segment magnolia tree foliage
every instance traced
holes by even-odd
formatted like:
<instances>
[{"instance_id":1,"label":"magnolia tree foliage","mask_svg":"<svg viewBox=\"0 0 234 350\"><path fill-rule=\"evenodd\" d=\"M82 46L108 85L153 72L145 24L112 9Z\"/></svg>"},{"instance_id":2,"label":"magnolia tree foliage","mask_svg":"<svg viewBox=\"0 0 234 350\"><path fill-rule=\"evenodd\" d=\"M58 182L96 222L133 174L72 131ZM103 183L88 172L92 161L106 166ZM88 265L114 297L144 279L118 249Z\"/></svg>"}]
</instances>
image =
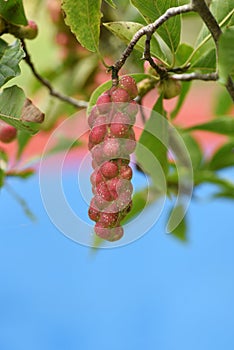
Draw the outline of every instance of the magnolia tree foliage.
<instances>
[{"instance_id":1,"label":"magnolia tree foliage","mask_svg":"<svg viewBox=\"0 0 234 350\"><path fill-rule=\"evenodd\" d=\"M187 0L147 0L116 1L112 0L64 0L38 1L34 4L20 0L0 1L0 187L4 186L10 176L26 178L34 173L35 169L17 166L32 137L36 138L41 130L53 131L61 116L68 116L82 108L87 108L87 118L91 129L88 146L92 153L94 173L91 177L94 196L89 209L89 217L96 222L96 234L111 241L122 238L123 232L120 221L127 222L162 195L162 187L156 176L156 162L160 167L166 186L166 194L170 199L177 196L180 189L180 171L169 149L174 149L182 170L181 174L192 171L193 187L206 183L216 184L213 196L234 199L234 184L220 176L220 170L234 165L234 118L231 114L234 98L234 0ZM216 110L212 119L202 124L194 122L193 126L185 128L176 126L176 121L194 80L211 82L222 87L216 103ZM36 46L39 32L44 25L48 26L47 32L52 32L51 50L56 52L57 58L46 71L37 70L37 56L29 48L28 41L32 39ZM177 201L169 215L167 230L182 240L186 240L186 209L182 201ZM227 136L226 142L210 156L206 156L193 134L194 130L206 131ZM135 149L135 165L133 170L144 172L149 177L151 196L146 188L133 192L131 182L132 170L129 164L129 156ZM190 23L192 32L194 21L199 18L202 24L194 45L183 42L183 21ZM133 124L138 111L144 125L136 145L123 144L129 140L135 143ZM157 89L151 114L145 118L144 111L144 96ZM20 86L16 82L24 65L28 66L35 80L28 87L28 80L21 81ZM15 141L16 161L10 162L5 144ZM50 102L44 105L38 96L45 87L48 91ZM173 97L176 101L174 109L168 113L164 101ZM177 134L182 140L189 154L190 164L184 157ZM67 140L60 138L53 152L62 150ZM96 82L100 72L106 72L106 82L100 85ZM97 207L97 196L109 201L108 206ZM49 18L37 21L36 11L49 14ZM123 208L119 208L120 198L128 197L128 204ZM104 159L98 164L94 164L105 152L109 154L109 159ZM117 207L114 213L105 209L111 206ZM153 155L152 159L145 155L143 148ZM98 154L98 148L102 142L106 143ZM35 18L27 18L26 13L31 12ZM185 197L188 193L185 185L182 191ZM120 148L125 150L125 156L121 155ZM80 142L76 140L74 147L79 146ZM115 191L119 185L120 193ZM30 100L37 101L37 106Z\"/></svg>"}]
</instances>

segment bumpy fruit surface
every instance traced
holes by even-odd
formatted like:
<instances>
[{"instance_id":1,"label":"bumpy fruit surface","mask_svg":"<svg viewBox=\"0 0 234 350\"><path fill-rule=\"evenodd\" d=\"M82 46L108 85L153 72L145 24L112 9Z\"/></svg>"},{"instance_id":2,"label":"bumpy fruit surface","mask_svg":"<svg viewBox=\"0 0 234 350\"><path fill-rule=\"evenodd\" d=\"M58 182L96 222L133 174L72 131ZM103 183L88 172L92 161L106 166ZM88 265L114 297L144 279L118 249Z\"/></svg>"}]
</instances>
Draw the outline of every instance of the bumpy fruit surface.
<instances>
[{"instance_id":1,"label":"bumpy fruit surface","mask_svg":"<svg viewBox=\"0 0 234 350\"><path fill-rule=\"evenodd\" d=\"M17 129L14 127L2 121L0 121L0 141L4 143L9 143L13 141L16 138L17 134Z\"/></svg>"},{"instance_id":2,"label":"bumpy fruit surface","mask_svg":"<svg viewBox=\"0 0 234 350\"><path fill-rule=\"evenodd\" d=\"M137 96L137 87L133 78L129 76L123 76L120 80L118 85L100 95L88 118L88 123L91 129L89 136L89 148L93 157L92 164L94 170L90 178L92 185L93 196L88 212L90 219L96 222L94 229L96 234L103 239L113 242L123 237L123 229L121 226L121 222L131 209L133 188L131 182L132 174L132 170L129 165L130 159L130 154L135 150L135 136L133 126L139 108L133 99Z\"/></svg>"}]
</instances>

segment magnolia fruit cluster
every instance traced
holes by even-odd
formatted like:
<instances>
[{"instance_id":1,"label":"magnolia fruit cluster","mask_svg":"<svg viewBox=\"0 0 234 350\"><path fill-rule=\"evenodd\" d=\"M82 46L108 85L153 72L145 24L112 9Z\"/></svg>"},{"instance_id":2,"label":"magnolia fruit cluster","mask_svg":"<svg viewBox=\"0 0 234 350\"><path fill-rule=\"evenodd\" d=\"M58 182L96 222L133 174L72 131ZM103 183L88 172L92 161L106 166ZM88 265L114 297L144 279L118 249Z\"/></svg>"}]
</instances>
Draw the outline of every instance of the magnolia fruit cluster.
<instances>
[{"instance_id":1,"label":"magnolia fruit cluster","mask_svg":"<svg viewBox=\"0 0 234 350\"><path fill-rule=\"evenodd\" d=\"M97 235L103 239L110 241L115 241L119 239L123 236L123 229L120 223L131 209L133 188L131 182L132 174L132 170L129 165L130 159L130 155L134 150L136 145L134 132L132 126L134 125L138 108L137 103L133 100L137 95L137 87L134 79L129 76L123 76L120 80L118 85L100 95L88 118L88 122L91 129L89 136L89 148L93 157L92 164L94 170L91 176L92 189L94 196L91 201L89 209L89 215L90 219L96 222L94 230Z\"/></svg>"},{"instance_id":2,"label":"magnolia fruit cluster","mask_svg":"<svg viewBox=\"0 0 234 350\"><path fill-rule=\"evenodd\" d=\"M15 139L17 135L17 129L14 127L6 123L5 122L0 120L0 141L4 143L9 143Z\"/></svg>"}]
</instances>

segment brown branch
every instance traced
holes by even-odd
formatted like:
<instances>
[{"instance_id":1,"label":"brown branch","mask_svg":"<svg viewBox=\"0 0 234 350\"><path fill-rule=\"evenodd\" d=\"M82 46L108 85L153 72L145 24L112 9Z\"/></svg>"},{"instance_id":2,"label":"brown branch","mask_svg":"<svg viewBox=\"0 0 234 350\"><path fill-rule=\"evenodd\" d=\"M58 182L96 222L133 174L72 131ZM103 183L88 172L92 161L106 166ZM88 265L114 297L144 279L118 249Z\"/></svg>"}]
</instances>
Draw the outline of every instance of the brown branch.
<instances>
[{"instance_id":1,"label":"brown branch","mask_svg":"<svg viewBox=\"0 0 234 350\"><path fill-rule=\"evenodd\" d=\"M36 79L44 86L49 90L50 95L57 98L62 101L66 102L76 107L77 108L87 108L89 103L85 101L81 101L65 95L55 90L51 85L49 81L41 76L37 71L31 59L31 57L27 49L25 41L23 39L21 40L23 51L24 49L25 55L24 59L26 63L27 63Z\"/></svg>"},{"instance_id":2,"label":"brown branch","mask_svg":"<svg viewBox=\"0 0 234 350\"><path fill-rule=\"evenodd\" d=\"M176 80L187 81L195 80L212 81L217 81L218 79L218 74L216 73L205 74L197 73L193 72L195 73L181 74L175 74L171 75L171 79L172 78Z\"/></svg>"},{"instance_id":3,"label":"brown branch","mask_svg":"<svg viewBox=\"0 0 234 350\"><path fill-rule=\"evenodd\" d=\"M151 56L151 43L152 33L150 33L146 35L145 45L144 54L144 55L143 59L149 62L151 66L156 72L160 77L160 79L165 79L168 75L168 73L166 69L161 67L157 65Z\"/></svg>"},{"instance_id":4,"label":"brown branch","mask_svg":"<svg viewBox=\"0 0 234 350\"><path fill-rule=\"evenodd\" d=\"M218 52L218 44L219 38L222 33L222 31L220 27L212 13L204 0L192 0L192 5L194 9L200 16L208 28L214 40L217 50ZM234 83L231 77L229 76L226 84L226 88L230 95L233 101L234 101Z\"/></svg>"},{"instance_id":5,"label":"brown branch","mask_svg":"<svg viewBox=\"0 0 234 350\"><path fill-rule=\"evenodd\" d=\"M215 18L212 14L209 8L204 0L192 0L192 4L195 11L199 14L203 21L206 25L210 32L213 38L216 45L217 47L218 45L218 40L220 36L222 33L221 28L220 28L218 23Z\"/></svg>"},{"instance_id":6,"label":"brown branch","mask_svg":"<svg viewBox=\"0 0 234 350\"><path fill-rule=\"evenodd\" d=\"M161 16L154 22L142 28L138 31L135 34L127 47L120 58L114 65L114 69L118 72L122 67L132 52L135 46L142 36L147 35L151 35L164 23L170 18L180 14L189 12L193 11L193 7L191 4L187 4L189 5L186 5L175 7L170 8Z\"/></svg>"}]
</instances>

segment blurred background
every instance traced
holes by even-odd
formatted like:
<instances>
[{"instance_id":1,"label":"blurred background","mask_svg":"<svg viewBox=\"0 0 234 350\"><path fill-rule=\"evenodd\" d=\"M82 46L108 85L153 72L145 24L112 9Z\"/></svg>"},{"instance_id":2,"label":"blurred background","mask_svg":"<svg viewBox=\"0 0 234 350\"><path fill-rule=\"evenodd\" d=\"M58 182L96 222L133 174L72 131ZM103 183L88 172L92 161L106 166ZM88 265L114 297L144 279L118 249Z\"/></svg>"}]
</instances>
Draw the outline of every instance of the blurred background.
<instances>
[{"instance_id":1,"label":"blurred background","mask_svg":"<svg viewBox=\"0 0 234 350\"><path fill-rule=\"evenodd\" d=\"M135 350L145 348L149 350L194 349L232 350L234 346L234 267L233 204L232 200L210 197L215 185L202 185L197 188L189 208L187 222L187 241L182 241L165 232L165 227L170 201L166 203L159 220L144 236L129 245L112 249L94 249L78 244L67 238L53 225L43 205L38 174L26 180L10 178L0 193L1 228L0 233L0 349L5 350L61 350L90 349ZM27 16L38 23L39 35L36 40L28 43L28 47L37 68L43 76L51 80L56 88L66 94L86 100L97 85L110 78L95 56L75 46L72 36L68 38L56 8L56 1L34 1L25 1ZM73 107L49 97L47 92L32 76L28 67L21 62L22 75L11 82L23 87L27 94L48 116L42 132L32 140L21 161L23 166L33 164L38 160L52 129L62 120L76 111ZM222 104L231 105L225 90L208 83L194 83L187 99L176 122L180 125L190 125L210 119L218 108L217 97L222 95ZM86 140L63 170L63 185L75 210L87 213L87 205L73 189L77 182L77 167L81 164L86 153ZM225 137L203 132L194 132L195 136L200 143L205 154L210 154L225 141ZM142 21L139 15L123 1L119 1L121 13L105 12L105 21L117 19ZM193 43L201 26L201 22L194 17L191 31L191 21L184 19L183 41ZM126 67L126 71L143 71L143 64L140 60L140 54L136 53ZM232 182L234 178L234 167L230 167L221 174ZM113 57L117 57L124 46L121 42L113 45ZM141 174L136 171L133 179L135 187L140 186L142 182ZM48 172L48 187L54 177L52 161ZM145 100L145 106L151 107L154 91ZM105 42L111 45L112 37L104 30ZM13 160L16 146L12 144L8 148ZM89 187L89 177L87 171L83 185ZM155 205L148 207L149 215L154 215ZM105 46L100 49L105 55Z\"/></svg>"}]
</instances>

